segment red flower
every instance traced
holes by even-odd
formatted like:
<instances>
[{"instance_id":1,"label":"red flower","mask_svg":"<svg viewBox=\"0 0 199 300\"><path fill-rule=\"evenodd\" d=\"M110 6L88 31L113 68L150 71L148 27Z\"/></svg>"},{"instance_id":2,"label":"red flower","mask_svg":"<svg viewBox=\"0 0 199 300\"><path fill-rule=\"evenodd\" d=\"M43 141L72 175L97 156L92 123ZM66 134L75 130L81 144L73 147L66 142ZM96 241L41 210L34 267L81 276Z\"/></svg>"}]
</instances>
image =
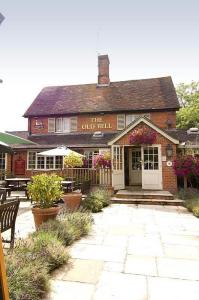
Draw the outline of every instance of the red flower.
<instances>
[{"instance_id":1,"label":"red flower","mask_svg":"<svg viewBox=\"0 0 199 300\"><path fill-rule=\"evenodd\" d=\"M150 145L155 143L156 139L156 133L155 131L145 130L142 128L141 128L133 131L129 138L129 143L131 144L138 145L143 144Z\"/></svg>"}]
</instances>

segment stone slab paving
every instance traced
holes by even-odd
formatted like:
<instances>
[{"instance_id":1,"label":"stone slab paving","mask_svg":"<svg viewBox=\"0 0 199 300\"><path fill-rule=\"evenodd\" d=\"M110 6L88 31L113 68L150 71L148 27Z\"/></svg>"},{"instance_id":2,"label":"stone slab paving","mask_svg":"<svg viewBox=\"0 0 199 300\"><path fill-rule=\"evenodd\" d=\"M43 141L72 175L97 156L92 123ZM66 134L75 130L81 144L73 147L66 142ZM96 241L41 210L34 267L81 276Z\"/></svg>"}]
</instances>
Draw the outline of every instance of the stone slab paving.
<instances>
[{"instance_id":1,"label":"stone slab paving","mask_svg":"<svg viewBox=\"0 0 199 300\"><path fill-rule=\"evenodd\" d=\"M53 273L51 281L51 290L46 300L60 300L64 299L73 300L178 300L199 300L199 219L196 218L184 208L175 206L131 205L114 204L104 209L102 213L94 214L94 223L92 231L89 236L82 239L69 248L71 259L70 264L65 266ZM31 211L27 211L17 217L16 233L18 237L25 237L30 232L35 230Z\"/></svg>"},{"instance_id":2,"label":"stone slab paving","mask_svg":"<svg viewBox=\"0 0 199 300\"><path fill-rule=\"evenodd\" d=\"M72 264L68 267L64 267L60 270L56 271L52 277L52 291L48 296L48 300L64 299L62 295L67 295L68 300L76 299L97 300L174 300L178 299L185 300L199 300L199 219L196 218L184 208L175 206L131 205L114 204L106 209L100 214L94 214L95 223L92 231L88 237L82 239L74 244L70 249L70 253L72 257Z\"/></svg>"}]
</instances>

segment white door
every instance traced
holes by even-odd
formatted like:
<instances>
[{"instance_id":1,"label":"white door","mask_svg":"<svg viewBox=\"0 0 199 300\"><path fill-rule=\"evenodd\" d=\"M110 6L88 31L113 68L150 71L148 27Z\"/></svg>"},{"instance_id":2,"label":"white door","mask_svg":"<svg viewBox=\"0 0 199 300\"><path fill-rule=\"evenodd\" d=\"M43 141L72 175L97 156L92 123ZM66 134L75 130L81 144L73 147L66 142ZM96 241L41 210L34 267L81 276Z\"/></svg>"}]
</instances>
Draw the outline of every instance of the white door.
<instances>
[{"instance_id":1,"label":"white door","mask_svg":"<svg viewBox=\"0 0 199 300\"><path fill-rule=\"evenodd\" d=\"M142 154L142 188L145 189L154 189L161 190L162 188L162 170L161 149L161 145L154 145L150 146L143 146L141 150Z\"/></svg>"},{"instance_id":2,"label":"white door","mask_svg":"<svg viewBox=\"0 0 199 300\"><path fill-rule=\"evenodd\" d=\"M123 189L125 188L124 177L124 146L114 145L112 147L112 186L113 186L115 190Z\"/></svg>"},{"instance_id":3,"label":"white door","mask_svg":"<svg viewBox=\"0 0 199 300\"><path fill-rule=\"evenodd\" d=\"M141 185L142 181L142 173L141 156L141 149L140 147L138 148L129 148L129 185Z\"/></svg>"}]
</instances>

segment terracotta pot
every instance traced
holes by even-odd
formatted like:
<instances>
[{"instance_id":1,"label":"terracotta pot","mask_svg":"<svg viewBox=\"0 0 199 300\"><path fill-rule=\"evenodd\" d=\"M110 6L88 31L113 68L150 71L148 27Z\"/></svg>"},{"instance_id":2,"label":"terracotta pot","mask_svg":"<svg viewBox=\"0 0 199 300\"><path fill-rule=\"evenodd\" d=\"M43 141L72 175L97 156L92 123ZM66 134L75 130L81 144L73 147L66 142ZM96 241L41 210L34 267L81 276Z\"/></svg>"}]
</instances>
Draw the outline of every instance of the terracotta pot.
<instances>
[{"instance_id":1,"label":"terracotta pot","mask_svg":"<svg viewBox=\"0 0 199 300\"><path fill-rule=\"evenodd\" d=\"M37 230L38 228L42 223L47 221L51 219L55 219L59 212L60 208L59 206L53 206L55 207L46 208L42 208L34 207L33 206L32 211L34 218L35 226Z\"/></svg>"},{"instance_id":2,"label":"terracotta pot","mask_svg":"<svg viewBox=\"0 0 199 300\"><path fill-rule=\"evenodd\" d=\"M81 201L82 197L82 193L74 192L70 193L68 193L63 195L63 199L65 204L67 208L71 210L75 210L75 209L79 208Z\"/></svg>"},{"instance_id":3,"label":"terracotta pot","mask_svg":"<svg viewBox=\"0 0 199 300\"><path fill-rule=\"evenodd\" d=\"M114 187L110 186L107 187L107 191L110 197L111 196L114 194Z\"/></svg>"}]
</instances>

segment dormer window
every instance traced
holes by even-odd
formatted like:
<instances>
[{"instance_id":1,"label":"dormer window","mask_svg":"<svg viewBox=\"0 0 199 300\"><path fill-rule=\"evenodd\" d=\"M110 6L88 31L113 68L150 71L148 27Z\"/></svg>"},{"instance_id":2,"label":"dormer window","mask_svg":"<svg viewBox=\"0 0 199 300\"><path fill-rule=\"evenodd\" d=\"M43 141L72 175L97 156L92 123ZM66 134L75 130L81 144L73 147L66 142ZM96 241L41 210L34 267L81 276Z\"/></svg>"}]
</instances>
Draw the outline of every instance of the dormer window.
<instances>
[{"instance_id":1,"label":"dormer window","mask_svg":"<svg viewBox=\"0 0 199 300\"><path fill-rule=\"evenodd\" d=\"M95 133L94 131L93 138L100 138L104 136L103 132L99 131L96 131Z\"/></svg>"}]
</instances>

